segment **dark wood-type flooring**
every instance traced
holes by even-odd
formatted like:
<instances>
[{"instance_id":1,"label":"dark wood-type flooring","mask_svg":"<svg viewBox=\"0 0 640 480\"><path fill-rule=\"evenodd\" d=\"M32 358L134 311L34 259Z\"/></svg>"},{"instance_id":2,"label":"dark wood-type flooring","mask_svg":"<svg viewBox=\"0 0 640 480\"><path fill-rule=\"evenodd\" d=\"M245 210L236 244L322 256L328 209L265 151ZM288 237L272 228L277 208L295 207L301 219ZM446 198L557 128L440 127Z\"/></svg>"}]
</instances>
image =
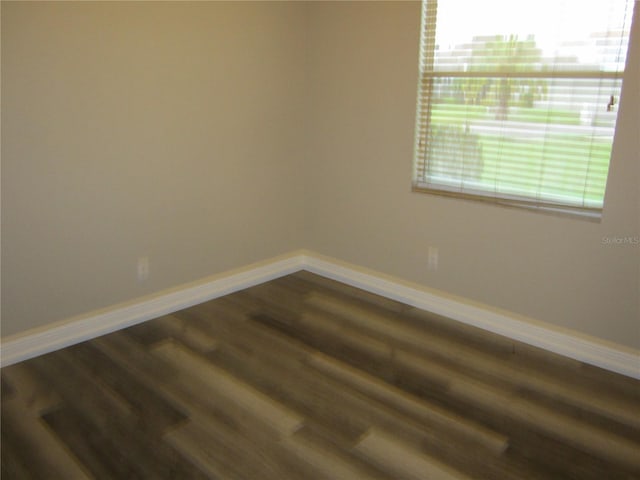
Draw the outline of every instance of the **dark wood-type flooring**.
<instances>
[{"instance_id":1,"label":"dark wood-type flooring","mask_svg":"<svg viewBox=\"0 0 640 480\"><path fill-rule=\"evenodd\" d=\"M298 273L2 369L1 479L312 479L592 479L603 480L640 478L640 382L558 356L304 272Z\"/></svg>"}]
</instances>

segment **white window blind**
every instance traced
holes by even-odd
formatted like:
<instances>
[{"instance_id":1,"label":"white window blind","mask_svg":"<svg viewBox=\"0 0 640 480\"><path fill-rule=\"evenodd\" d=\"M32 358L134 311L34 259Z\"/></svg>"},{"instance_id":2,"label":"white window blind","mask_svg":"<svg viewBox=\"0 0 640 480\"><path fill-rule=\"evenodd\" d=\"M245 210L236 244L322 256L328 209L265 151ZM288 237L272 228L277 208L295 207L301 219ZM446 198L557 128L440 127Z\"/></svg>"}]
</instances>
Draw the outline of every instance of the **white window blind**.
<instances>
[{"instance_id":1,"label":"white window blind","mask_svg":"<svg viewBox=\"0 0 640 480\"><path fill-rule=\"evenodd\" d=\"M633 13L634 0L424 0L423 5L413 190L472 198L519 206L599 217L602 209Z\"/></svg>"}]
</instances>

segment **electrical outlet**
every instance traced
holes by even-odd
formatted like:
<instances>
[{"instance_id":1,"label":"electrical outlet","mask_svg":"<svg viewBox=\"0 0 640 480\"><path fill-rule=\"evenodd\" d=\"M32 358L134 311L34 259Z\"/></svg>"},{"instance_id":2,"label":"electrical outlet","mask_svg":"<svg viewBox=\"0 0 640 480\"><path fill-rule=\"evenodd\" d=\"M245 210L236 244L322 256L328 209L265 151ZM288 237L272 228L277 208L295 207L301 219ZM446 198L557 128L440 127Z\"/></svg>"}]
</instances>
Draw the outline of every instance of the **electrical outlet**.
<instances>
[{"instance_id":1,"label":"electrical outlet","mask_svg":"<svg viewBox=\"0 0 640 480\"><path fill-rule=\"evenodd\" d=\"M438 247L429 246L428 249L427 265L427 269L431 271L437 271L438 267L439 257Z\"/></svg>"},{"instance_id":2,"label":"electrical outlet","mask_svg":"<svg viewBox=\"0 0 640 480\"><path fill-rule=\"evenodd\" d=\"M148 256L138 257L137 268L137 275L138 281L143 281L148 279L150 271L150 264Z\"/></svg>"}]
</instances>

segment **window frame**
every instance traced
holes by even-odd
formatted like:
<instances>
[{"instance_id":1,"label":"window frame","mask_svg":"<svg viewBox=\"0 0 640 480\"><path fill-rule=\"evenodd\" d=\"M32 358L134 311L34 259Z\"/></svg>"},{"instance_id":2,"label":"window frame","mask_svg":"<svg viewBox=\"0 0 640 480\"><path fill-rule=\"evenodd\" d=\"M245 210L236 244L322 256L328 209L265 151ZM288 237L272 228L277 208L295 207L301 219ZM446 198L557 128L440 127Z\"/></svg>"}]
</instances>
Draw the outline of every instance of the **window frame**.
<instances>
[{"instance_id":1,"label":"window frame","mask_svg":"<svg viewBox=\"0 0 640 480\"><path fill-rule=\"evenodd\" d=\"M607 189L605 184L602 200L602 206L575 205L571 203L520 195L499 194L483 189L464 188L462 192L460 187L448 187L442 182L429 182L426 172L429 160L427 144L434 102L433 97L434 81L438 78L471 78L475 77L514 78L522 77L548 79L552 81L558 79L592 79L596 80L609 79L621 81L620 92L616 103L621 104L628 51L624 69L620 71L564 71L556 72L552 71L508 73L501 71L492 71L470 72L435 70L436 44L436 31L425 36L427 18L437 18L438 3L444 0L422 0L420 32L420 48L418 80L413 166L412 177L412 191L509 207L519 208L557 215L576 217L599 222L603 213ZM613 156L613 148L618 127L617 120L618 114L616 110L615 130L612 138L607 169L607 184ZM634 1L629 26L629 32L633 29L634 9L639 8L639 2ZM630 41L630 33L626 43L628 48ZM437 20L433 24L437 27Z\"/></svg>"}]
</instances>

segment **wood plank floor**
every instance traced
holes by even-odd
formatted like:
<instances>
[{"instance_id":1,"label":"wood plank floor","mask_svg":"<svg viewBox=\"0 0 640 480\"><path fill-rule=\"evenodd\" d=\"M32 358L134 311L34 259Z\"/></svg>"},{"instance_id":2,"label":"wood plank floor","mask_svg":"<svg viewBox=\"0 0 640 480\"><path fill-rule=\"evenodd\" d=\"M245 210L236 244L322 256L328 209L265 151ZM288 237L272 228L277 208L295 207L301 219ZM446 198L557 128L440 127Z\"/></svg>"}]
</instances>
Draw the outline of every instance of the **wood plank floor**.
<instances>
[{"instance_id":1,"label":"wood plank floor","mask_svg":"<svg viewBox=\"0 0 640 480\"><path fill-rule=\"evenodd\" d=\"M543 351L301 271L253 288L2 369L1 479L310 479L640 479L640 382Z\"/></svg>"}]
</instances>

